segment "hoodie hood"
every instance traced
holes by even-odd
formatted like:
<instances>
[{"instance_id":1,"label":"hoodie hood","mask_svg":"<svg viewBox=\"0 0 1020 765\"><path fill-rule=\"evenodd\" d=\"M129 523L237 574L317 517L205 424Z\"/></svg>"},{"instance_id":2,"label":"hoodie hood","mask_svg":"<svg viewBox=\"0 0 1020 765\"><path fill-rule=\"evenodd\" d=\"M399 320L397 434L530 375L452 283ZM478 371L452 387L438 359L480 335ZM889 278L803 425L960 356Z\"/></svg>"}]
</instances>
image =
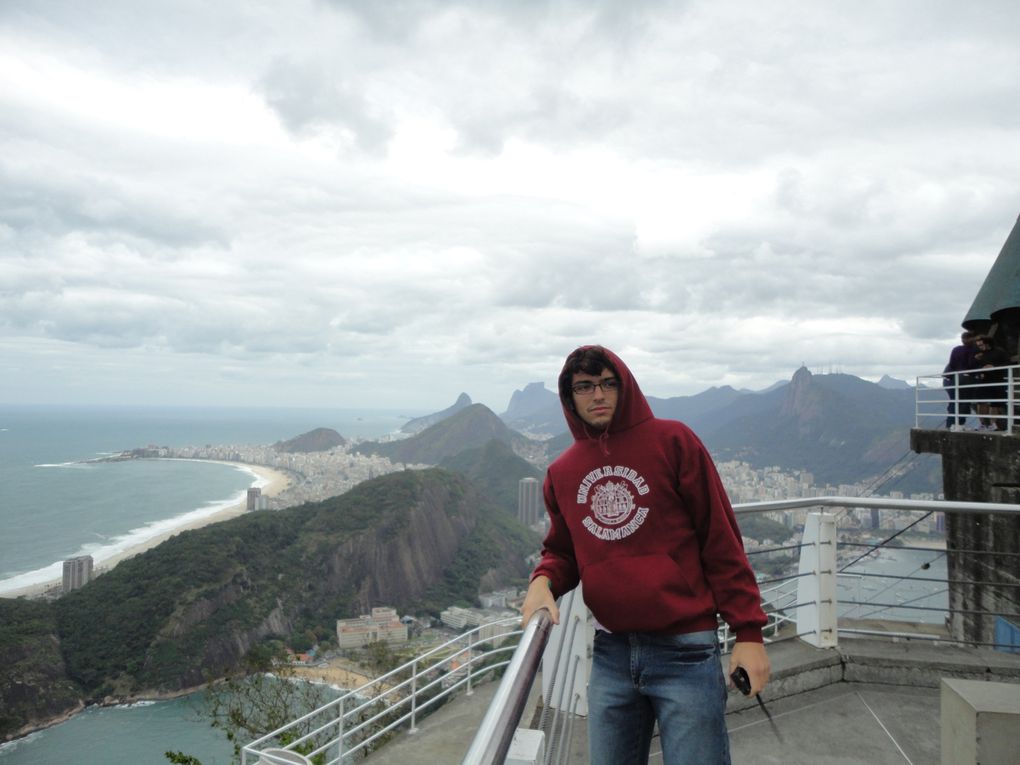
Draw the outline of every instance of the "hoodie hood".
<instances>
[{"instance_id":1,"label":"hoodie hood","mask_svg":"<svg viewBox=\"0 0 1020 765\"><path fill-rule=\"evenodd\" d=\"M568 426L575 440L597 439L604 440L610 435L630 428L654 416L646 399L626 364L610 350L598 345L580 346L569 355L559 376L558 387L561 403ZM569 358L576 352L590 349L597 350L604 354L616 370L616 375L620 382L617 397L617 403L611 422L604 431L599 431L586 424L575 411L570 390L570 382L573 373L568 369Z\"/></svg>"}]
</instances>

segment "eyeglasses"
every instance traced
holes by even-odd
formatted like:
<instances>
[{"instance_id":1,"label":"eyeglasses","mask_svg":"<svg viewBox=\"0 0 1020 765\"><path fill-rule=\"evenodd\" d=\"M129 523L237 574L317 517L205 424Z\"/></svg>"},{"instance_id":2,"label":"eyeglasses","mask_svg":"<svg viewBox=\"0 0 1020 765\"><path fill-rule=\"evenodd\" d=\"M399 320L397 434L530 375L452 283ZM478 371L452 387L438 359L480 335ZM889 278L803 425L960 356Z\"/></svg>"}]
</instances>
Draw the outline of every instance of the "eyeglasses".
<instances>
[{"instance_id":1,"label":"eyeglasses","mask_svg":"<svg viewBox=\"0 0 1020 765\"><path fill-rule=\"evenodd\" d=\"M571 387L574 394L582 396L592 395L596 388L600 388L605 393L613 392L617 390L620 384L618 379L611 377L603 379L596 383L589 381L583 381L575 383Z\"/></svg>"}]
</instances>

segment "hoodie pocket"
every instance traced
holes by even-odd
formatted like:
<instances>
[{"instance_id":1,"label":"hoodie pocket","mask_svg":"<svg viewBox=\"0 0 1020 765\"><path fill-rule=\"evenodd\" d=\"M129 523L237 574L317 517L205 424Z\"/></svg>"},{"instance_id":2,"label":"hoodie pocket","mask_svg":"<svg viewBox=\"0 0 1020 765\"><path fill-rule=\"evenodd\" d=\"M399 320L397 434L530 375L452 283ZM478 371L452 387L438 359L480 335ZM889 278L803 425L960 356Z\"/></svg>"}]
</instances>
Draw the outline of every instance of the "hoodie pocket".
<instances>
[{"instance_id":1,"label":"hoodie pocket","mask_svg":"<svg viewBox=\"0 0 1020 765\"><path fill-rule=\"evenodd\" d=\"M612 557L586 566L581 575L585 602L597 620L611 632L674 630L684 624L715 613L714 602L698 571L693 571L690 577L673 558L665 554Z\"/></svg>"}]
</instances>

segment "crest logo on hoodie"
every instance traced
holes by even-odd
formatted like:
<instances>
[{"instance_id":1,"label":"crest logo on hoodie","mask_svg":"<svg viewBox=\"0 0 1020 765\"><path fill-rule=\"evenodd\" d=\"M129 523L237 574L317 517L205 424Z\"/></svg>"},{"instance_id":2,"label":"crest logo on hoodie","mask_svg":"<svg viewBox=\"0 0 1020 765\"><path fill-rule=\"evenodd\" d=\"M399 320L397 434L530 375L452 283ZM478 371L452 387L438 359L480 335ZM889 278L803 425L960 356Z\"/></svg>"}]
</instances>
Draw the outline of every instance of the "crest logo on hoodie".
<instances>
[{"instance_id":1,"label":"crest logo on hoodie","mask_svg":"<svg viewBox=\"0 0 1020 765\"><path fill-rule=\"evenodd\" d=\"M643 523L649 512L648 507L638 507L635 496L645 496L650 491L643 478L633 469L623 466L604 466L591 471L582 481L578 488L577 503L583 506L590 501L592 514L584 518L582 522L586 529L599 539L612 541L622 539L634 533Z\"/></svg>"}]
</instances>

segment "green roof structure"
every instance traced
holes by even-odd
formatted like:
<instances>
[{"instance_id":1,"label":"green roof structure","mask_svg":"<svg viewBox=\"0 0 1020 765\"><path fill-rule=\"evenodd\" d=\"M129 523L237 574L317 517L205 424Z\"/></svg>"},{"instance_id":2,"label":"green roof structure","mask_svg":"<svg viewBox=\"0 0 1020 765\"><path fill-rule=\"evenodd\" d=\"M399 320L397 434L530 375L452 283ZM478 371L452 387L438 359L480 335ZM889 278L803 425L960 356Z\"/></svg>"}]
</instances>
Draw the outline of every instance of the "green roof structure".
<instances>
[{"instance_id":1,"label":"green roof structure","mask_svg":"<svg viewBox=\"0 0 1020 765\"><path fill-rule=\"evenodd\" d=\"M1020 309L1020 217L1015 224L962 323L963 327L969 330L980 332L986 331L990 323L999 319L999 314L1010 309Z\"/></svg>"}]
</instances>

